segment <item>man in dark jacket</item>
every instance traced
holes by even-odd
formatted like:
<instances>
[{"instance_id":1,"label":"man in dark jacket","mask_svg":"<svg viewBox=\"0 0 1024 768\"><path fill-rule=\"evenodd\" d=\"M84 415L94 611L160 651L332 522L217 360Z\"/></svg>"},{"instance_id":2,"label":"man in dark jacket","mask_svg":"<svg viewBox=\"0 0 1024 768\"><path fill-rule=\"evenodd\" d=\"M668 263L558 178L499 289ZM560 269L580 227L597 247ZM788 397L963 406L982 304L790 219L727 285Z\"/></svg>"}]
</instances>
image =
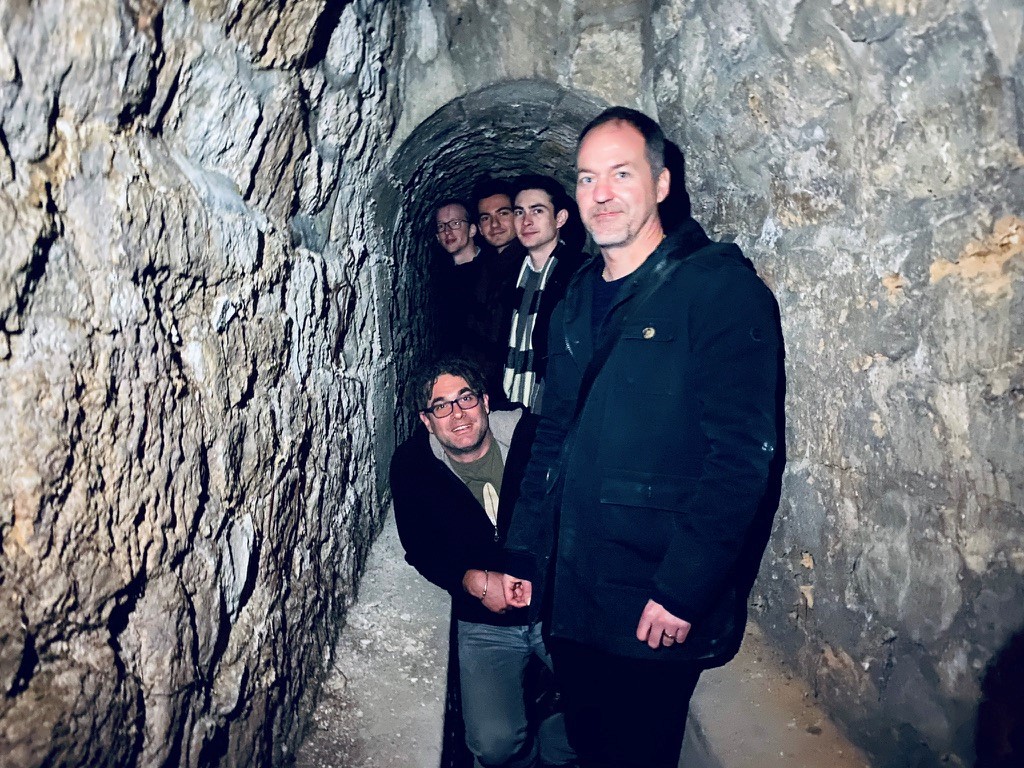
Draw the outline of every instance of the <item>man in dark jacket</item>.
<instances>
[{"instance_id":1,"label":"man in dark jacket","mask_svg":"<svg viewBox=\"0 0 1024 768\"><path fill-rule=\"evenodd\" d=\"M480 296L487 309L482 315L486 321L483 331L488 346L482 366L490 397L492 408L511 408L504 394L502 382L507 354L508 336L508 320L511 314L516 281L525 251L515 234L513 210L514 188L506 180L487 177L477 181L473 191L479 236L482 240L479 259L481 263Z\"/></svg>"},{"instance_id":2,"label":"man in dark jacket","mask_svg":"<svg viewBox=\"0 0 1024 768\"><path fill-rule=\"evenodd\" d=\"M485 262L475 241L477 227L471 220L466 204L459 199L449 198L439 202L435 208L433 218L438 249L431 263L430 290L435 328L434 342L441 353L469 359L479 365L486 365L488 358L493 355L493 345L488 335L494 309L490 304L485 277Z\"/></svg>"},{"instance_id":3,"label":"man in dark jacket","mask_svg":"<svg viewBox=\"0 0 1024 768\"><path fill-rule=\"evenodd\" d=\"M579 252L566 245L560 236L563 229L576 215L575 206L558 181L548 176L526 175L517 179L514 185L514 227L517 238L526 252L520 263L512 286L511 311L507 312L503 335L507 344L507 356L504 368L503 389L509 401L540 412L547 357L547 333L554 308L564 296L569 280L581 261Z\"/></svg>"},{"instance_id":4,"label":"man in dark jacket","mask_svg":"<svg viewBox=\"0 0 1024 768\"><path fill-rule=\"evenodd\" d=\"M551 321L544 409L506 545L506 602L545 614L557 679L562 687L569 736L583 766L677 766L690 696L702 670L727 662L739 648L746 617L746 599L764 547L775 504L763 502L782 450L779 404L782 339L775 299L736 246L712 243L686 209L668 238L657 210L673 184L684 184L664 167L665 138L656 122L634 110L613 107L600 115L582 132L578 152L577 200L582 218L603 256L578 271Z\"/></svg>"},{"instance_id":5,"label":"man in dark jacket","mask_svg":"<svg viewBox=\"0 0 1024 768\"><path fill-rule=\"evenodd\" d=\"M532 655L551 665L537 624L530 625L526 610L507 607L502 587L501 550L532 439L532 422L518 410L491 413L481 372L467 361L452 359L433 364L420 375L415 387L423 427L397 449L389 468L397 528L408 562L430 581L451 594L453 617L457 622L457 656L467 745L484 768L532 768L540 757L553 766L571 762L561 714L542 723L539 736L530 732L524 695L524 673Z\"/></svg>"}]
</instances>

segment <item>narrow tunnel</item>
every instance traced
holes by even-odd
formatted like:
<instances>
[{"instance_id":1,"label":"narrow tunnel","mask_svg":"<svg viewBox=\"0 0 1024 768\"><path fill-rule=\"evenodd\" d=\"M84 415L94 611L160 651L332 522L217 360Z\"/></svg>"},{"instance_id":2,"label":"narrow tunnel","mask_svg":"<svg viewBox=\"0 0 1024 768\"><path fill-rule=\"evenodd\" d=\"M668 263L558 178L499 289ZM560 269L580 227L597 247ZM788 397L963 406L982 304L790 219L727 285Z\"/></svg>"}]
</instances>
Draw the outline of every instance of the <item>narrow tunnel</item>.
<instances>
[{"instance_id":1,"label":"narrow tunnel","mask_svg":"<svg viewBox=\"0 0 1024 768\"><path fill-rule=\"evenodd\" d=\"M575 186L575 145L580 129L605 106L600 100L543 80L522 80L489 85L445 104L416 127L396 151L373 185L375 220L382 237L396 256L393 294L398 300L394 308L399 347L409 352L400 364L405 374L398 379L399 399L402 403L409 372L430 356L431 329L424 319L429 316L430 260L438 258L434 233L434 207L439 200L455 197L470 202L473 185L485 176L509 180L526 173L537 173L554 177L570 192Z\"/></svg>"},{"instance_id":2,"label":"narrow tunnel","mask_svg":"<svg viewBox=\"0 0 1024 768\"><path fill-rule=\"evenodd\" d=\"M779 299L787 350L787 470L775 528L751 602L751 616L831 715L879 767L969 765L975 758L975 727L998 677L987 670L1012 653L1024 624L1024 429L1024 46L1024 13L1014 3L870 0L788 2L667 0L282 2L49 1L0 4L0 444L0 757L18 765L285 765L302 735L388 504L387 460L409 425L400 404L412 367L430 352L425 306L433 202L451 194L466 196L479 175L541 171L572 189L575 135L604 104L626 104L654 115L685 154L694 215L715 239L735 240Z\"/></svg>"},{"instance_id":3,"label":"narrow tunnel","mask_svg":"<svg viewBox=\"0 0 1024 768\"><path fill-rule=\"evenodd\" d=\"M450 101L417 126L391 158L384 173L374 186L378 224L386 231L409 232L411 238L398 244L408 250L432 237L431 205L446 197L469 198L473 182L480 177L510 178L530 172L556 176L568 190L575 186L575 146L579 130L606 105L600 100L544 80L520 80L487 86Z\"/></svg>"},{"instance_id":4,"label":"narrow tunnel","mask_svg":"<svg viewBox=\"0 0 1024 768\"><path fill-rule=\"evenodd\" d=\"M398 328L427 335L409 345L413 366L429 354L422 341L429 338L429 328L423 328L424 308L428 306L429 261L437 257L432 207L440 200L453 197L470 202L472 188L479 179L489 177L509 180L529 172L555 177L569 191L575 186L574 153L578 132L604 105L599 100L543 80L522 80L486 86L449 102L425 119L405 140L374 183L375 220L380 231L398 258L394 275L397 296L407 296L407 304L397 307ZM397 289L398 285L408 286L408 293Z\"/></svg>"}]
</instances>

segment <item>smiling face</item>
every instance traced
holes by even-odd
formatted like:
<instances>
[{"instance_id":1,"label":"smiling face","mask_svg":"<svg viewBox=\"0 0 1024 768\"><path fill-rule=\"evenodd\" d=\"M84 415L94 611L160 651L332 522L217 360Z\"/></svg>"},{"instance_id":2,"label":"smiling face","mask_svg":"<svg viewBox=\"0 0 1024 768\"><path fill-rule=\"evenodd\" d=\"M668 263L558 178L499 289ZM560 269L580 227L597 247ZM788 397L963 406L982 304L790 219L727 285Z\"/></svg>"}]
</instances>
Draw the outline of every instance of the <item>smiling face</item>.
<instances>
[{"instance_id":1,"label":"smiling face","mask_svg":"<svg viewBox=\"0 0 1024 768\"><path fill-rule=\"evenodd\" d=\"M620 120L602 124L587 133L580 146L577 161L578 170L576 196L583 222L597 245L604 249L627 248L639 240L660 239L662 231L656 205L667 196L669 189L669 172L663 169L655 179L647 156L644 136L629 123Z\"/></svg>"},{"instance_id":2,"label":"smiling face","mask_svg":"<svg viewBox=\"0 0 1024 768\"><path fill-rule=\"evenodd\" d=\"M483 394L476 407L464 410L456 403L450 415L440 419L429 413L420 413L420 418L430 433L435 436L450 459L461 463L477 460L486 454L492 440L488 422L489 406L487 395ZM435 381L426 407L457 400L461 396L474 391L463 377L443 373Z\"/></svg>"},{"instance_id":3,"label":"smiling face","mask_svg":"<svg viewBox=\"0 0 1024 768\"><path fill-rule=\"evenodd\" d=\"M476 232L476 227L468 221L468 215L466 209L460 204L450 204L439 209L436 215L437 235L438 241L447 253L451 254L453 257L472 247L472 238Z\"/></svg>"},{"instance_id":4,"label":"smiling face","mask_svg":"<svg viewBox=\"0 0 1024 768\"><path fill-rule=\"evenodd\" d=\"M559 230L566 222L569 211L563 210L556 212L550 194L542 189L524 189L516 195L514 210L515 234L526 248L531 251L551 252L557 243Z\"/></svg>"},{"instance_id":5,"label":"smiling face","mask_svg":"<svg viewBox=\"0 0 1024 768\"><path fill-rule=\"evenodd\" d=\"M509 244L516 236L513 226L513 213L511 199L506 194L495 194L480 200L478 204L478 217L479 229L485 240L493 247L500 250Z\"/></svg>"}]
</instances>

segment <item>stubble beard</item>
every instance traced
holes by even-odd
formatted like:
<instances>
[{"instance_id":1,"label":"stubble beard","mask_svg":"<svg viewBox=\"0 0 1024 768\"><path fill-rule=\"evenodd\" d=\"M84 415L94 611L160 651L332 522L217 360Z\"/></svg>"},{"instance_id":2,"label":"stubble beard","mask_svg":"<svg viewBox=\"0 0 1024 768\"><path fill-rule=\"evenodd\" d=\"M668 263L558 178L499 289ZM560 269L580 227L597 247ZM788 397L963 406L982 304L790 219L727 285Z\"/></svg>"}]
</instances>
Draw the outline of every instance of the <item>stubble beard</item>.
<instances>
[{"instance_id":1,"label":"stubble beard","mask_svg":"<svg viewBox=\"0 0 1024 768\"><path fill-rule=\"evenodd\" d=\"M488 240L491 246L499 250L503 249L509 245L516 237L513 230L510 237L503 242L496 244Z\"/></svg>"},{"instance_id":2,"label":"stubble beard","mask_svg":"<svg viewBox=\"0 0 1024 768\"><path fill-rule=\"evenodd\" d=\"M590 234L596 245L602 248L611 248L625 246L632 242L636 238L636 233L628 225L623 229L601 233L593 229L589 229Z\"/></svg>"}]
</instances>

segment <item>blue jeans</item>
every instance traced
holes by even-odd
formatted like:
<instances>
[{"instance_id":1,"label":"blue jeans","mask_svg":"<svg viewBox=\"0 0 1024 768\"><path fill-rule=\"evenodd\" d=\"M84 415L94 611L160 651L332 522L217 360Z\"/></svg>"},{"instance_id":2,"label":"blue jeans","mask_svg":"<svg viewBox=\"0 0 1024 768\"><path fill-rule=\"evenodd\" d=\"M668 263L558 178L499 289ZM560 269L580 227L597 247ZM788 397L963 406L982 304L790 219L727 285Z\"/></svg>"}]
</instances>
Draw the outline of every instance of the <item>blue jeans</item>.
<instances>
[{"instance_id":1,"label":"blue jeans","mask_svg":"<svg viewBox=\"0 0 1024 768\"><path fill-rule=\"evenodd\" d=\"M530 734L524 697L524 674L531 656L535 654L551 669L551 660L541 637L540 625L503 627L458 621L458 649L463 713L468 747L482 768L534 768L539 758L547 765L562 765L572 763L574 756L567 740L563 716L559 712L540 724L537 735Z\"/></svg>"}]
</instances>

